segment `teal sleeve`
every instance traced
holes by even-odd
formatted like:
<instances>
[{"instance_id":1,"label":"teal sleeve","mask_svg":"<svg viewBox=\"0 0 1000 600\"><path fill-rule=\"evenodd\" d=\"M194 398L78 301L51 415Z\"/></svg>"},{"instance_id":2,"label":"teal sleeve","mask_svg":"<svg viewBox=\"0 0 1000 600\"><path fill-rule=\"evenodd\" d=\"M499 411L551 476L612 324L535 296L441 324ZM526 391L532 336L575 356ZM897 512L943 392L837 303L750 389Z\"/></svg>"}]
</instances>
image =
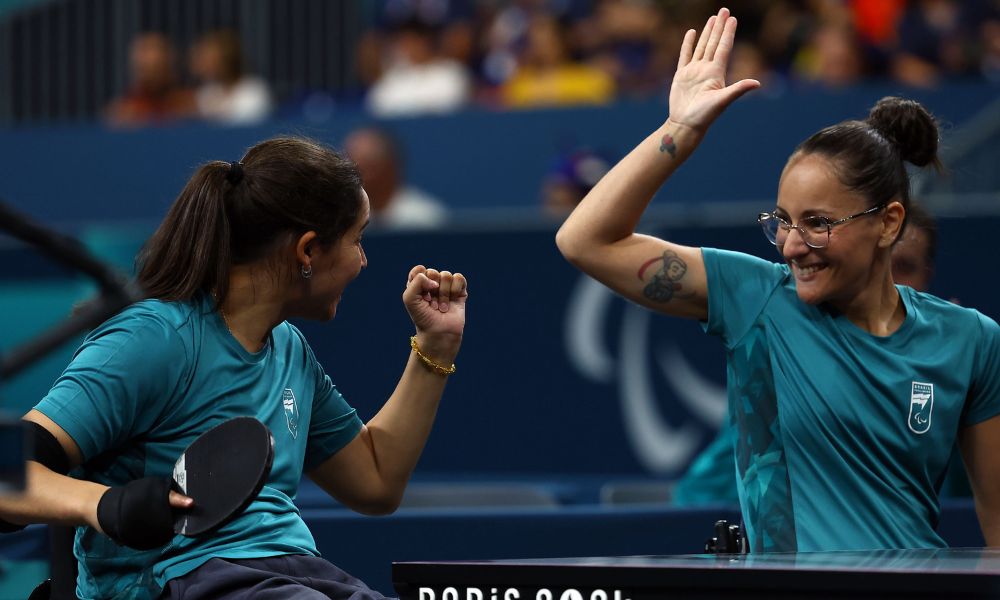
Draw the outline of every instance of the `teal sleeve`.
<instances>
[{"instance_id":1,"label":"teal sleeve","mask_svg":"<svg viewBox=\"0 0 1000 600\"><path fill-rule=\"evenodd\" d=\"M747 254L704 247L702 250L707 279L709 312L707 321L701 323L707 333L720 337L727 348L731 348L744 336L758 316L771 295L787 275L787 270L781 265Z\"/></svg>"},{"instance_id":2,"label":"teal sleeve","mask_svg":"<svg viewBox=\"0 0 1000 600\"><path fill-rule=\"evenodd\" d=\"M47 394L35 408L50 418L73 438L82 453L84 460L88 460L150 430L184 386L189 358L181 338L171 326L147 315L120 315L107 322L87 337L65 370Z\"/></svg>"},{"instance_id":3,"label":"teal sleeve","mask_svg":"<svg viewBox=\"0 0 1000 600\"><path fill-rule=\"evenodd\" d=\"M309 360L314 373L316 387L313 401L311 422L305 456L304 472L310 472L353 440L362 428L362 422L356 412L339 392L316 359L309 345L302 339L307 351Z\"/></svg>"},{"instance_id":4,"label":"teal sleeve","mask_svg":"<svg viewBox=\"0 0 1000 600\"><path fill-rule=\"evenodd\" d=\"M976 355L976 366L962 425L968 426L982 422L1000 414L1000 326L992 319L977 312L981 333Z\"/></svg>"}]
</instances>

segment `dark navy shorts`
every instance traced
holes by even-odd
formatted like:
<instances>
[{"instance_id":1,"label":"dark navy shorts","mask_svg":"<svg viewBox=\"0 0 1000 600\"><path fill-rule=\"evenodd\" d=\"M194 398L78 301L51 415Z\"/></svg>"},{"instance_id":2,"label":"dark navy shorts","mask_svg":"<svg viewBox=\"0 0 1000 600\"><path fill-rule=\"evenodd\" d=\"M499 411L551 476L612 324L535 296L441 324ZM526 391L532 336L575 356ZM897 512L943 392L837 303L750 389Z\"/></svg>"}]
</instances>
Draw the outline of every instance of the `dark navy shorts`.
<instances>
[{"instance_id":1,"label":"dark navy shorts","mask_svg":"<svg viewBox=\"0 0 1000 600\"><path fill-rule=\"evenodd\" d=\"M253 559L212 559L197 569L184 576L170 580L163 592L161 599L178 600L234 600L248 598L264 600L294 599L311 600L385 600L384 596L322 558L305 555L285 555Z\"/></svg>"}]
</instances>

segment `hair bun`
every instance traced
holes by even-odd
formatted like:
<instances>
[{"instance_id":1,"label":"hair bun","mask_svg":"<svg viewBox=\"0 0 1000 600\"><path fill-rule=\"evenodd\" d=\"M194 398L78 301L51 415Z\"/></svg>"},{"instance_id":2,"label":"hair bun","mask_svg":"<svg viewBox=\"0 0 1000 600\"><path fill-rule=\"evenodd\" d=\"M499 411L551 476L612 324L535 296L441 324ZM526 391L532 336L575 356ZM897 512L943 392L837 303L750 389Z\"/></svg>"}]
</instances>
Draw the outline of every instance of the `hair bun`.
<instances>
[{"instance_id":1,"label":"hair bun","mask_svg":"<svg viewBox=\"0 0 1000 600\"><path fill-rule=\"evenodd\" d=\"M895 146L904 160L920 167L933 163L937 164L937 155L939 131L935 119L926 108L916 101L890 96L881 99L871 110L866 122Z\"/></svg>"}]
</instances>

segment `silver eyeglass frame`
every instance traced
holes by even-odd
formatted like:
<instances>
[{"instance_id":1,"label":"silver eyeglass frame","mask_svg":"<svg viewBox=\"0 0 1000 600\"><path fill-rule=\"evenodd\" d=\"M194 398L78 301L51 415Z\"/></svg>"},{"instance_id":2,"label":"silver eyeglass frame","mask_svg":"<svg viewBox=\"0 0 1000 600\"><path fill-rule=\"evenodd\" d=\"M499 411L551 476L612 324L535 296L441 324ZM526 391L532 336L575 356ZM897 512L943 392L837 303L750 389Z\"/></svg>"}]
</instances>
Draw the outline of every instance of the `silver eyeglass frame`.
<instances>
[{"instance_id":1,"label":"silver eyeglass frame","mask_svg":"<svg viewBox=\"0 0 1000 600\"><path fill-rule=\"evenodd\" d=\"M806 232L802 225L793 225L775 214L775 211L759 213L757 219L763 230L765 237L773 245L778 246L776 232L773 240L769 234L767 222L773 219L777 221L779 227L789 233L793 228L798 231L804 243L812 249L821 249L829 246L831 231L834 226L841 225L857 218L876 213L887 207L884 203L872 207L866 210L835 221L829 221L826 217L820 216L806 217L810 219L818 219L825 222L826 232L825 243L819 245L809 242L806 238L812 238L814 234Z\"/></svg>"}]
</instances>

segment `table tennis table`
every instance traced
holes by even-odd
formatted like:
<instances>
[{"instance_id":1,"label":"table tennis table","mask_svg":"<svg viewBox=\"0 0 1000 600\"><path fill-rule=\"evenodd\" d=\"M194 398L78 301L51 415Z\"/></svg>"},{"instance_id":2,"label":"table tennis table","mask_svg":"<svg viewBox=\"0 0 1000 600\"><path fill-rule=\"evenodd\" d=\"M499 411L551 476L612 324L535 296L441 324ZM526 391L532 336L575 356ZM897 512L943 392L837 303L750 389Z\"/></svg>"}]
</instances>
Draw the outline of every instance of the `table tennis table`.
<instances>
[{"instance_id":1,"label":"table tennis table","mask_svg":"<svg viewBox=\"0 0 1000 600\"><path fill-rule=\"evenodd\" d=\"M627 600L707 598L849 598L853 600L879 598L1000 598L1000 549L960 548L731 555L690 555L433 562L397 562L392 565L393 583L402 600Z\"/></svg>"}]
</instances>

